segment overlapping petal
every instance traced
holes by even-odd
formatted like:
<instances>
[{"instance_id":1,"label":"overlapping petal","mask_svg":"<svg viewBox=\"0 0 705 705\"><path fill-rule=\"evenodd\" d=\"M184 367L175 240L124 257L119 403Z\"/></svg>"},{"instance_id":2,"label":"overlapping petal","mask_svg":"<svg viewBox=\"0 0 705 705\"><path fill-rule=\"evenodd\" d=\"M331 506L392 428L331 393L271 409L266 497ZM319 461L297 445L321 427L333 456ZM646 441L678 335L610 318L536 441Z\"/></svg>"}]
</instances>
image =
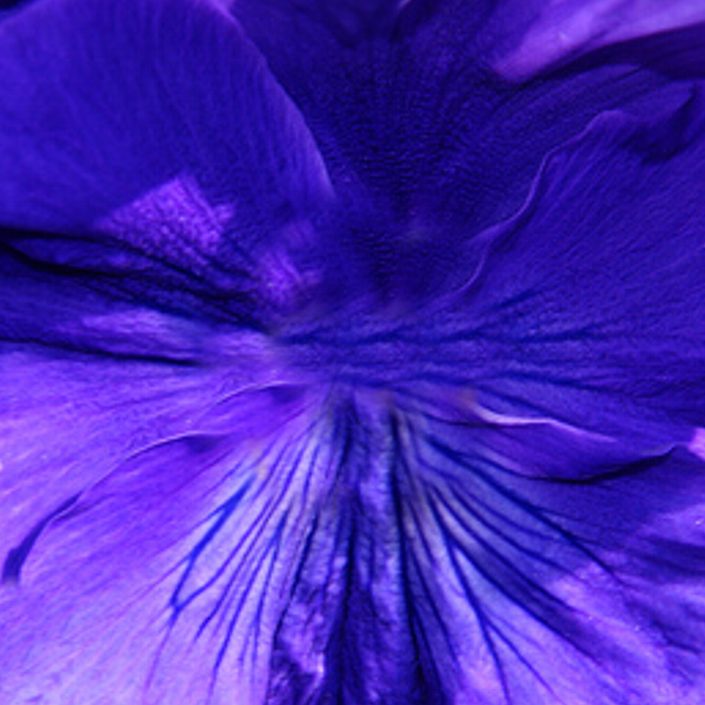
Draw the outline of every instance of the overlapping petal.
<instances>
[{"instance_id":1,"label":"overlapping petal","mask_svg":"<svg viewBox=\"0 0 705 705\"><path fill-rule=\"evenodd\" d=\"M705 32L705 8L696 0L679 0L665 4L652 0L543 0L528 4L531 8L520 41L498 61L497 67L504 75L513 80L525 80L543 71L574 60L584 54L609 45L676 30L694 28L701 38ZM508 19L519 10L519 3L506 2L502 12ZM521 3L524 13L528 3ZM688 35L681 34L681 41ZM671 39L677 44L679 39Z\"/></svg>"},{"instance_id":2,"label":"overlapping petal","mask_svg":"<svg viewBox=\"0 0 705 705\"><path fill-rule=\"evenodd\" d=\"M159 637L149 624L168 610L169 603L147 599L150 588L162 597L159 569L175 571L168 548L216 518L213 495L224 481L222 463L277 424L279 403L249 402L240 414L222 411L246 389L278 385L278 367L261 336L237 331L263 325L269 305L286 307L298 284L287 279L289 246L296 248L311 213L331 195L323 164L301 118L232 19L205 2L103 3L45 2L5 19L0 30L0 61L3 71L0 161L1 287L6 305L0 324L0 380L4 412L0 427L3 581L2 693L5 703L40 697L54 703L120 702L189 698L201 703L210 688L199 663L180 681L158 690L158 672L135 668L133 648L156 661ZM232 325L222 335L202 322L215 317ZM156 696L146 693L150 674L156 680Z\"/></svg>"},{"instance_id":3,"label":"overlapping petal","mask_svg":"<svg viewBox=\"0 0 705 705\"><path fill-rule=\"evenodd\" d=\"M0 224L16 231L1 238L21 253L49 264L90 268L93 273L149 279L153 288L168 268L165 284L174 288L208 288L236 301L268 286L263 247L295 248L311 213L331 196L326 170L301 115L269 73L264 61L231 17L205 0L136 3L70 2L51 0L31 5L4 21L0 30L1 99Z\"/></svg>"},{"instance_id":4,"label":"overlapping petal","mask_svg":"<svg viewBox=\"0 0 705 705\"><path fill-rule=\"evenodd\" d=\"M539 169L526 202L515 216L481 233L471 245L465 285L425 309L391 313L379 310L347 319L347 327L330 320L304 326L284 339L307 369L330 370L340 382L399 391L391 405L409 414L386 432L397 439L388 476L401 486L399 547L410 625L419 665L416 696L427 686L441 702L461 702L470 694L479 702L596 702L697 703L702 689L700 622L703 606L696 586L702 579L701 480L703 455L705 342L703 320L705 266L701 217L704 112L700 85L682 85L650 119L618 110L600 113L582 132L550 152Z\"/></svg>"},{"instance_id":5,"label":"overlapping petal","mask_svg":"<svg viewBox=\"0 0 705 705\"><path fill-rule=\"evenodd\" d=\"M326 14L326 3L239 2L231 8L267 59L275 75L305 113L344 204L344 213L355 213L355 221L335 224L336 243L342 232L346 259L364 258L348 242L370 257L367 266L383 270L387 249L394 249L401 264L413 260L407 270L428 270L431 281L419 289L436 288L438 277L431 272L447 270L462 245L484 228L512 214L522 205L543 156L583 130L599 112L618 108L643 117L670 106L674 109L689 95L688 78L703 73L697 52L702 43L692 28L656 37L636 37L619 55L595 56L557 76L541 76L518 90L499 71L497 61L518 45L540 8L531 4L446 2L377 3L391 19L379 32L359 31L348 41L332 28L330 15L347 17L343 9ZM688 64L687 75L676 80L663 70L673 62ZM388 265L380 278L397 276Z\"/></svg>"}]
</instances>

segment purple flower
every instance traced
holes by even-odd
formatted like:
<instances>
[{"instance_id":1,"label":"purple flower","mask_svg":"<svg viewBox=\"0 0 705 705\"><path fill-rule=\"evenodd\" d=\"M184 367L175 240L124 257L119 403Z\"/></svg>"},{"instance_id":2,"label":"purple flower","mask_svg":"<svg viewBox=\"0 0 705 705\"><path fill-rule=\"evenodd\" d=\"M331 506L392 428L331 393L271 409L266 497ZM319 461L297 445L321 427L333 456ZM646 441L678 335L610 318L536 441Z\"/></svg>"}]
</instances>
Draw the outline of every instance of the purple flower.
<instances>
[{"instance_id":1,"label":"purple flower","mask_svg":"<svg viewBox=\"0 0 705 705\"><path fill-rule=\"evenodd\" d=\"M702 705L705 689L705 7L699 0L203 0L34 0L0 14L0 705Z\"/></svg>"}]
</instances>

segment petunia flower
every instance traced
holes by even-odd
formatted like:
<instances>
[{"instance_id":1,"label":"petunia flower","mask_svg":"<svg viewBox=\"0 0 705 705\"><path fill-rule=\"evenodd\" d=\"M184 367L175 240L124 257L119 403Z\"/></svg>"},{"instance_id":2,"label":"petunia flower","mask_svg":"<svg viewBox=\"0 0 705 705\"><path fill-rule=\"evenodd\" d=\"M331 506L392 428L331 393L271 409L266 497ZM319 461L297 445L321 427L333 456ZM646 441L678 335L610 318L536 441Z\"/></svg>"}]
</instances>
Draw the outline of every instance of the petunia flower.
<instances>
[{"instance_id":1,"label":"petunia flower","mask_svg":"<svg viewBox=\"0 0 705 705\"><path fill-rule=\"evenodd\" d=\"M703 705L705 695L705 6L699 0L37 0L7 7L0 20L0 705Z\"/></svg>"}]
</instances>

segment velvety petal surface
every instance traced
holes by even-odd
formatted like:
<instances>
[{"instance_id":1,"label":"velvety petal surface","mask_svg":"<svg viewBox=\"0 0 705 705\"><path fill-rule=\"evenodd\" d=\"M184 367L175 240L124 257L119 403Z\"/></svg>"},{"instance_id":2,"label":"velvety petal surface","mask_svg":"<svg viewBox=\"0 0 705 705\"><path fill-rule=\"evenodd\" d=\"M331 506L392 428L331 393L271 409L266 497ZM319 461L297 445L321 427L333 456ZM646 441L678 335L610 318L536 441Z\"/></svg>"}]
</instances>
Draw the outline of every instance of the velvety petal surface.
<instances>
[{"instance_id":1,"label":"velvety petal surface","mask_svg":"<svg viewBox=\"0 0 705 705\"><path fill-rule=\"evenodd\" d=\"M261 335L241 331L259 329L297 296L301 280L291 276L288 257L310 230L306 220L331 194L324 167L302 119L232 19L206 2L107 3L38 2L4 19L0 29L0 93L0 292L5 303L0 321L0 384L3 410L0 425L0 479L3 625L1 641L2 701L68 703L204 702L209 686L198 659L182 681L148 693L149 655L156 657L158 641L143 640L151 618L169 603L139 602L168 561L167 549L208 521L219 501L210 490L224 480L223 460L243 436L250 443L276 423L278 404L248 403L245 421L235 413L222 415L222 404L245 389L278 386L279 368ZM229 326L223 331L203 323L214 319ZM145 670L135 669L135 654L144 659Z\"/></svg>"},{"instance_id":2,"label":"velvety petal surface","mask_svg":"<svg viewBox=\"0 0 705 705\"><path fill-rule=\"evenodd\" d=\"M259 297L276 308L286 304L293 288L271 283L272 256L278 249L282 260L305 239L306 221L332 194L326 171L301 115L269 73L263 59L238 26L221 8L204 0L182 0L112 3L90 0L78 3L51 0L32 4L6 19L0 28L0 70L3 76L0 103L0 224L25 232L9 239L13 248L52 265L75 266L120 279L156 280L162 275L173 289L199 288L232 300L234 312L245 318L248 300Z\"/></svg>"},{"instance_id":3,"label":"velvety petal surface","mask_svg":"<svg viewBox=\"0 0 705 705\"><path fill-rule=\"evenodd\" d=\"M330 369L340 384L391 390L388 434L398 439L387 471L391 483L402 483L396 517L410 627L419 661L415 698L432 702L523 703L698 703L705 675L701 667L702 507L700 485L704 459L705 381L705 266L701 212L705 115L700 86L694 83L676 106L665 105L648 119L618 110L601 112L584 130L546 155L524 204L514 216L482 232L467 245L466 280L456 290L415 309L359 305L354 314L293 326L283 339L296 366L320 373Z\"/></svg>"},{"instance_id":4,"label":"velvety petal surface","mask_svg":"<svg viewBox=\"0 0 705 705\"><path fill-rule=\"evenodd\" d=\"M638 121L620 112L603 113L579 136L547 157L527 202L518 215L491 234L484 270L466 291L470 301L467 314L481 337L500 342L502 371L495 385L487 383L487 394L501 410L534 409L528 413L542 415L544 410L594 431L651 437L687 437L703 421L702 389L705 382L705 333L703 326L705 251L700 213L705 117L701 88L697 88L678 110L655 116L650 122Z\"/></svg>"},{"instance_id":5,"label":"velvety petal surface","mask_svg":"<svg viewBox=\"0 0 705 705\"><path fill-rule=\"evenodd\" d=\"M363 5L350 21L357 30L344 36L334 28L348 16L342 5L331 11L327 3L242 0L231 9L268 60L271 69L305 115L325 159L342 205L342 216L333 219L328 238L332 255L364 272L366 289L379 288L383 299L398 279L415 280L416 296L437 289L450 279L445 274L461 256L458 251L484 228L511 215L521 206L545 154L581 132L600 111L619 109L644 118L670 106L674 111L689 95L691 78L702 74L701 40L694 28L666 22L669 36L628 35L633 40L618 53L587 58L559 75L540 76L518 89L497 69L497 62L516 47L541 10L534 4L447 1L369 4L369 8L390 18L386 23L365 24ZM675 66L680 70L676 81L669 70Z\"/></svg>"},{"instance_id":6,"label":"velvety petal surface","mask_svg":"<svg viewBox=\"0 0 705 705\"><path fill-rule=\"evenodd\" d=\"M678 0L665 4L656 0L542 0L534 3L522 3L506 2L502 12L510 23L514 13L521 12L530 18L518 44L498 61L497 68L507 77L513 80L524 80L544 70L575 59L583 54L608 45L694 26L702 38L705 28L700 24L705 23L705 7L697 0ZM531 9L527 13L527 4Z\"/></svg>"}]
</instances>

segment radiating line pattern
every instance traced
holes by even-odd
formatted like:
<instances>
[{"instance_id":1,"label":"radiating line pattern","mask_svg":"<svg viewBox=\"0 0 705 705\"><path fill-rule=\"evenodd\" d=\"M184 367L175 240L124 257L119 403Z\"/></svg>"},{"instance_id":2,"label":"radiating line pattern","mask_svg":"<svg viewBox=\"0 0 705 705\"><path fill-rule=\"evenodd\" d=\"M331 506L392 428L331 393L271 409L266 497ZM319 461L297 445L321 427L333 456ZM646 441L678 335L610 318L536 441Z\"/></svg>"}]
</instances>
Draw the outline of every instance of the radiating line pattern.
<instances>
[{"instance_id":1,"label":"radiating line pattern","mask_svg":"<svg viewBox=\"0 0 705 705\"><path fill-rule=\"evenodd\" d=\"M702 705L705 688L705 334L705 29L702 3L685 0L573 0L33 0L0 12L0 705Z\"/></svg>"}]
</instances>

